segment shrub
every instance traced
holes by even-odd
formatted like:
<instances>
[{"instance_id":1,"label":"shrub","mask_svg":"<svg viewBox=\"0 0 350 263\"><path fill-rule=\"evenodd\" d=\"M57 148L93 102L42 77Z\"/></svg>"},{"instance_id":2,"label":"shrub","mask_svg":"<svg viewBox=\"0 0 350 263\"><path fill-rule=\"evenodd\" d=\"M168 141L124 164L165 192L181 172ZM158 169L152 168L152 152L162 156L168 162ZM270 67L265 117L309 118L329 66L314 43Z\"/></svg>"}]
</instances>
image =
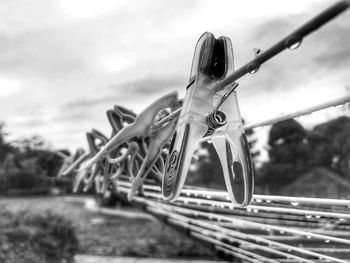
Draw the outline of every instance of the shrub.
<instances>
[{"instance_id":1,"label":"shrub","mask_svg":"<svg viewBox=\"0 0 350 263\"><path fill-rule=\"evenodd\" d=\"M1 209L0 216L0 262L8 263L31 262L35 263L48 262L56 263L67 262L67 263L74 262L74 257L78 249L78 241L75 230L71 221L62 216L47 210L39 214L34 214L25 210L16 212L12 212L7 209Z\"/></svg>"},{"instance_id":2,"label":"shrub","mask_svg":"<svg viewBox=\"0 0 350 263\"><path fill-rule=\"evenodd\" d=\"M17 171L13 171L5 172L0 173L0 191L5 193L9 191L14 189L19 190L23 190L48 189L48 181L47 177L43 174L39 174L29 170L21 170Z\"/></svg>"}]
</instances>

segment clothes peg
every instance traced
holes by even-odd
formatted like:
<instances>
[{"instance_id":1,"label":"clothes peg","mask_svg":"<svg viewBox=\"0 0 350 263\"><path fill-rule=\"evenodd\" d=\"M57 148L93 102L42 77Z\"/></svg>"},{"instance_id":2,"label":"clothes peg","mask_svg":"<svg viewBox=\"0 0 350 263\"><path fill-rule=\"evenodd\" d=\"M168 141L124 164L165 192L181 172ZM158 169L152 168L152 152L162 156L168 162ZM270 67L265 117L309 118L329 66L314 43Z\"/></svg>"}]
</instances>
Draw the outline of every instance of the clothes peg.
<instances>
[{"instance_id":1,"label":"clothes peg","mask_svg":"<svg viewBox=\"0 0 350 263\"><path fill-rule=\"evenodd\" d=\"M125 124L129 124L135 121L136 115L135 113L121 106L115 104L114 109L110 110L107 111L107 115L110 125L111 123L112 129L112 136L119 132L125 125Z\"/></svg>"},{"instance_id":2,"label":"clothes peg","mask_svg":"<svg viewBox=\"0 0 350 263\"><path fill-rule=\"evenodd\" d=\"M95 164L91 167L92 168L85 171L78 170L73 183L73 192L78 192L82 185L84 185L83 190L85 192L90 189L95 179L98 175L104 168L104 164L99 162ZM106 136L97 130L92 128L92 131L86 134L89 148L89 153L87 157L81 161L78 165L82 166L89 161L90 158L96 154L103 145L107 143L108 140Z\"/></svg>"},{"instance_id":3,"label":"clothes peg","mask_svg":"<svg viewBox=\"0 0 350 263\"><path fill-rule=\"evenodd\" d=\"M59 152L55 153L63 159L63 162L57 174L58 179L59 178L65 176L66 174L64 173L73 163L81 158L81 156L84 156L84 152L85 153L83 149L77 149L77 151L73 154L69 156L68 156L63 153L58 151Z\"/></svg>"},{"instance_id":4,"label":"clothes peg","mask_svg":"<svg viewBox=\"0 0 350 263\"><path fill-rule=\"evenodd\" d=\"M161 125L156 125L158 124L157 120L159 113L165 109L169 109L171 113L179 107L178 96L177 92L173 92L164 96L153 103L138 115L136 117L135 121L124 127L90 160L81 168L82 170L90 167L115 150L122 145L131 141L136 138L144 138L141 143L141 147L145 148L145 156L139 169L138 170L136 175L132 182L131 191L127 198L131 199L143 183L146 178L154 168L158 158L160 157L164 146L170 139L174 131L176 123L176 119L173 119ZM125 109L120 108L120 112ZM162 175L157 173L160 177Z\"/></svg>"},{"instance_id":5,"label":"clothes peg","mask_svg":"<svg viewBox=\"0 0 350 263\"><path fill-rule=\"evenodd\" d=\"M189 83L186 89L186 94L178 121L176 130L171 142L166 165L166 171L164 176L162 189L163 195L166 200L174 201L179 196L188 172L192 156L199 141L210 138L211 139L219 157L228 193L233 203L239 206L245 206L251 202L253 190L253 168L249 148L244 131L237 100L237 96L234 90L238 84L233 84L223 87L216 84L234 72L233 48L230 39L226 37L215 38L213 34L207 32L202 35L196 46L192 66Z\"/></svg>"},{"instance_id":6,"label":"clothes peg","mask_svg":"<svg viewBox=\"0 0 350 263\"><path fill-rule=\"evenodd\" d=\"M120 147L114 150L109 154L106 155L107 161L115 166L110 169L116 168L117 171L113 174L109 173L112 178L118 178L114 175L122 173L119 171L126 169L126 171L129 175L131 180L135 177L142 163L145 158L147 151L147 146L145 142L145 137L135 137L125 143L120 145ZM137 115L133 112L119 105L115 105L113 110L107 111L108 119L112 127L112 137L118 133L123 127L132 123L135 121ZM153 179L157 184L161 185L162 180L162 176L164 172L164 162L166 161L158 157L156 163L153 167L148 176ZM126 153L121 153L123 148L126 149ZM116 156L116 158L112 158L111 156ZM114 167L117 165L119 167Z\"/></svg>"}]
</instances>

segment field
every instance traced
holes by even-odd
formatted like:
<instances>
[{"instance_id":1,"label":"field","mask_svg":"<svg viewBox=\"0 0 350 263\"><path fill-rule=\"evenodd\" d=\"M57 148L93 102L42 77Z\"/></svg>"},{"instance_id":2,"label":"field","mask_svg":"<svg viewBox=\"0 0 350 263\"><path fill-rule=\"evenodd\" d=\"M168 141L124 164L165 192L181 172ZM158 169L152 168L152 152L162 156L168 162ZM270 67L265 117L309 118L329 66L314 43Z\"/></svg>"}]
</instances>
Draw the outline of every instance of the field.
<instances>
[{"instance_id":1,"label":"field","mask_svg":"<svg viewBox=\"0 0 350 263\"><path fill-rule=\"evenodd\" d=\"M215 252L201 245L172 229L156 221L147 219L133 219L113 216L106 216L86 210L82 204L66 202L61 198L45 197L40 197L6 198L0 197L0 207L6 206L9 210L18 211L24 209L28 209L32 212L40 213L45 210L49 210L69 218L73 223L77 231L77 235L80 243L79 254L84 254L110 256L126 256L143 257L166 258L184 258L217 259Z\"/></svg>"}]
</instances>

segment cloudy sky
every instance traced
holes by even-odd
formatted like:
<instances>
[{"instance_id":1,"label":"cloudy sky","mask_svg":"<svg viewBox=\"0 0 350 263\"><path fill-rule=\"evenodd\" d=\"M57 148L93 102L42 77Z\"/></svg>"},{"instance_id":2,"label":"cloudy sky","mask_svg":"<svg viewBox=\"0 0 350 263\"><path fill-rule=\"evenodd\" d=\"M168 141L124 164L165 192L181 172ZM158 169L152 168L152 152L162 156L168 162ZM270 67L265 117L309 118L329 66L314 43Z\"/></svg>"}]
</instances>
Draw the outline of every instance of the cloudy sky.
<instances>
[{"instance_id":1,"label":"cloudy sky","mask_svg":"<svg viewBox=\"0 0 350 263\"><path fill-rule=\"evenodd\" d=\"M0 8L0 120L5 122L12 138L37 134L48 140L56 147L73 148L86 145L84 132L94 127L109 134L110 130L105 112L115 104L119 104L139 112L152 101L170 91L177 90L183 98L188 80L192 57L196 42L203 32L208 31L218 36L224 35L230 37L234 45L236 68L253 58L253 48L265 49L317 13L330 5L334 1L290 1L268 0L263 1L201 0L53 0L1 0ZM348 94L346 87L350 85L349 67L350 63L350 12L347 12L304 40L302 46L294 51L286 51L263 66L257 74L247 76L240 80L238 93L242 116L250 123L316 104Z\"/></svg>"}]
</instances>

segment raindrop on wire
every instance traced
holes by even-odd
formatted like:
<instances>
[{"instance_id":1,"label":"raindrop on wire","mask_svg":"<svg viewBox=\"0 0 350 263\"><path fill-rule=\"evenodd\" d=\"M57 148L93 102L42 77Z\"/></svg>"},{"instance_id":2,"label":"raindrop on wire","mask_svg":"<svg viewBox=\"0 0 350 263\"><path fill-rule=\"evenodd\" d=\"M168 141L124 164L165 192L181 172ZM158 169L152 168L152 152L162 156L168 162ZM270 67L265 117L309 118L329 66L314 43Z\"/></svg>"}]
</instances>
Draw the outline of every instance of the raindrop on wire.
<instances>
[{"instance_id":1,"label":"raindrop on wire","mask_svg":"<svg viewBox=\"0 0 350 263\"><path fill-rule=\"evenodd\" d=\"M296 42L292 44L289 46L288 47L289 49L294 50L296 49L301 45L302 41L298 41L300 42Z\"/></svg>"},{"instance_id":2,"label":"raindrop on wire","mask_svg":"<svg viewBox=\"0 0 350 263\"><path fill-rule=\"evenodd\" d=\"M258 72L259 68L255 68L250 70L249 71L250 74L254 74Z\"/></svg>"},{"instance_id":3,"label":"raindrop on wire","mask_svg":"<svg viewBox=\"0 0 350 263\"><path fill-rule=\"evenodd\" d=\"M247 68L247 69L250 74L256 74L254 73L258 72L260 66L258 64L252 63L253 64L249 64Z\"/></svg>"},{"instance_id":4,"label":"raindrop on wire","mask_svg":"<svg viewBox=\"0 0 350 263\"><path fill-rule=\"evenodd\" d=\"M302 39L301 38L297 36L294 36L290 38L286 41L286 44L288 48L289 49L293 50L298 48L301 44L302 43Z\"/></svg>"}]
</instances>

